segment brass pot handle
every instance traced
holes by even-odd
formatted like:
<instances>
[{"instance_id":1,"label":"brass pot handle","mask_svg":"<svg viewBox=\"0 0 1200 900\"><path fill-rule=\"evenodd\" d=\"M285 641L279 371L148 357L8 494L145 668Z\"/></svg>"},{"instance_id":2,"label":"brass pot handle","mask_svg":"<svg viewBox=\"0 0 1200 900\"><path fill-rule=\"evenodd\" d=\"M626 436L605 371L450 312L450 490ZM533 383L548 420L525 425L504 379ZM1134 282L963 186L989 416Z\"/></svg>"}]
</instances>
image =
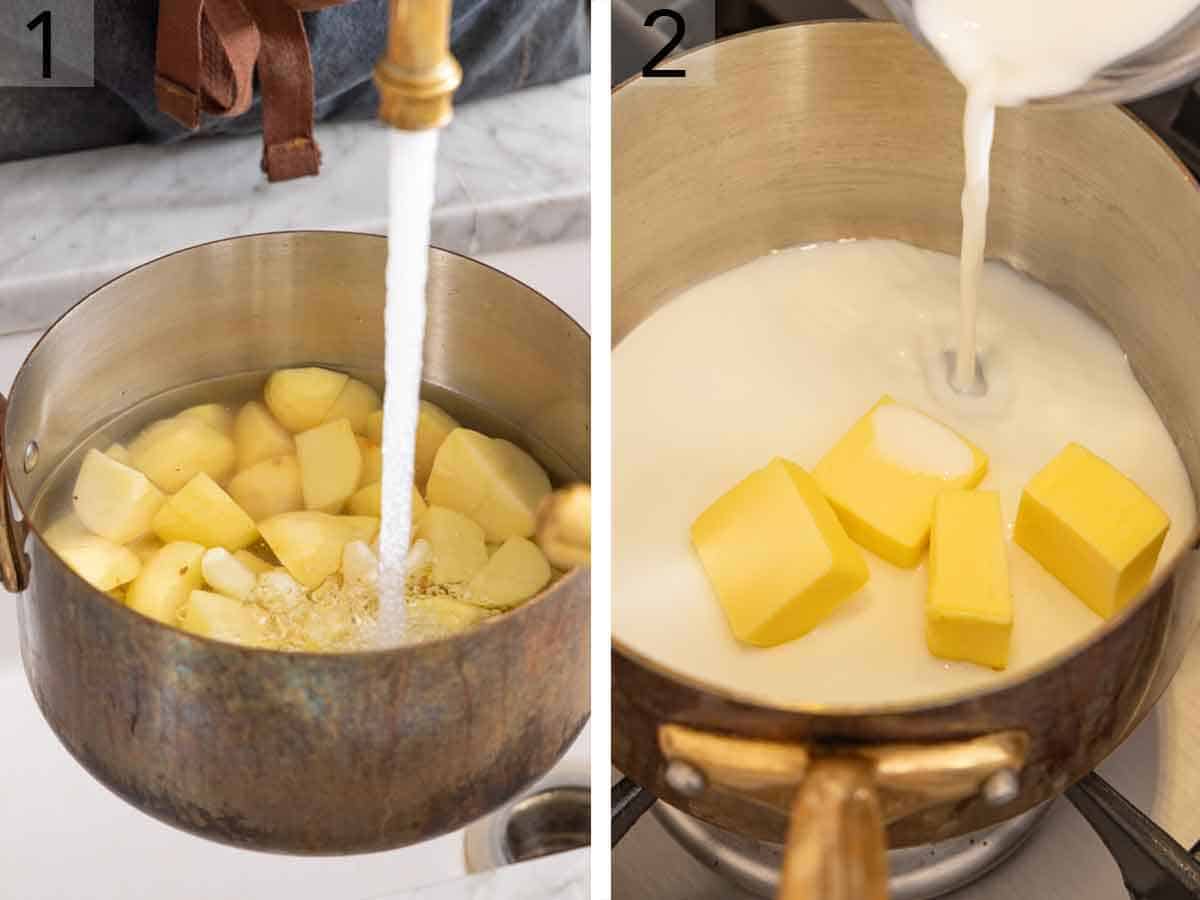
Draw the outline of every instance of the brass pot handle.
<instances>
[{"instance_id":1,"label":"brass pot handle","mask_svg":"<svg viewBox=\"0 0 1200 900\"><path fill-rule=\"evenodd\" d=\"M790 819L778 900L887 900L886 825L924 810L980 795L989 805L1004 806L1019 796L1019 777L1029 746L1028 735L1018 730L1002 731L963 740L937 741L923 744L821 745L720 734L675 723L663 723L658 730L659 747L666 765L663 776L667 788L690 800L707 794L731 796Z\"/></svg>"},{"instance_id":2,"label":"brass pot handle","mask_svg":"<svg viewBox=\"0 0 1200 900\"><path fill-rule=\"evenodd\" d=\"M783 860L778 900L888 900L888 870L883 816L871 765L865 760L849 758L822 758L812 762L795 797Z\"/></svg>"},{"instance_id":3,"label":"brass pot handle","mask_svg":"<svg viewBox=\"0 0 1200 900\"><path fill-rule=\"evenodd\" d=\"M29 560L23 549L28 529L23 521L14 518L7 483L7 467L4 455L3 438L7 413L7 398L0 392L0 533L0 579L8 592L19 593L27 587L29 578Z\"/></svg>"},{"instance_id":4,"label":"brass pot handle","mask_svg":"<svg viewBox=\"0 0 1200 900\"><path fill-rule=\"evenodd\" d=\"M590 564L590 525L591 521L590 488L587 484L573 484L552 493L543 500L538 509L535 540L553 566L564 571Z\"/></svg>"}]
</instances>

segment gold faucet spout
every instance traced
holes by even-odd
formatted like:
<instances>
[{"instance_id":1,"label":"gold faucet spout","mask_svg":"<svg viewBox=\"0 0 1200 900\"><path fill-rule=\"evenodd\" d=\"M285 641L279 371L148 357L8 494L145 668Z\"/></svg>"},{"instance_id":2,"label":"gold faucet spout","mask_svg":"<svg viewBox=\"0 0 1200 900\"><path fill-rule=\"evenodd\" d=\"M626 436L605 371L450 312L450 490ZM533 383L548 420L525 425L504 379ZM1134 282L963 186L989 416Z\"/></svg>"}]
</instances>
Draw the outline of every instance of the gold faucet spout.
<instances>
[{"instance_id":1,"label":"gold faucet spout","mask_svg":"<svg viewBox=\"0 0 1200 900\"><path fill-rule=\"evenodd\" d=\"M374 76L380 95L380 119L397 129L415 131L444 127L452 117L452 96L462 80L461 68L450 52L451 0L390 0L388 42L386 53L375 67Z\"/></svg>"}]
</instances>

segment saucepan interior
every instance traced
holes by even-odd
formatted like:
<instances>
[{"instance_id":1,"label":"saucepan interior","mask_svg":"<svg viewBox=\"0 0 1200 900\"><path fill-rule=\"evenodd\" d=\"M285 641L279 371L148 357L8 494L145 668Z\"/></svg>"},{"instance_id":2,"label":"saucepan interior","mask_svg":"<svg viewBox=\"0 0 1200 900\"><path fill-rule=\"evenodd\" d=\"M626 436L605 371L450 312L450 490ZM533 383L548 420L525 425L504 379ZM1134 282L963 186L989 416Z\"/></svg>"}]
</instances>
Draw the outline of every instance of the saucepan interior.
<instances>
[{"instance_id":1,"label":"saucepan interior","mask_svg":"<svg viewBox=\"0 0 1200 900\"><path fill-rule=\"evenodd\" d=\"M243 846L303 853L338 853L398 846L452 829L498 805L554 763L586 719L588 574L574 570L524 607L462 635L401 649L333 654L276 653L205 640L142 617L89 586L67 569L39 538L35 503L57 465L119 413L153 397L178 401L212 380L308 363L352 372L383 387L385 238L358 233L297 232L248 236L191 248L147 264L105 285L64 315L34 348L15 380L3 437L7 479L18 506L32 527L30 588L18 600L22 657L42 712L70 750L109 787L146 811L183 828ZM431 249L424 391L472 425L517 441L537 457L557 483L589 478L589 341L584 331L545 297L494 269L451 253Z\"/></svg>"},{"instance_id":2,"label":"saucepan interior","mask_svg":"<svg viewBox=\"0 0 1200 900\"><path fill-rule=\"evenodd\" d=\"M633 80L614 93L613 338L616 343L679 291L776 249L843 238L887 238L957 254L961 224L963 90L900 26L874 23L822 23L753 32L694 52L708 55L714 84L665 90L650 80ZM1177 445L1193 485L1200 485L1200 362L1193 349L1200 338L1200 310L1194 302L1194 285L1200 282L1200 198L1186 169L1142 126L1115 106L1082 110L1010 110L1000 112L993 161L988 253L1037 279L1102 321L1115 334ZM662 779L654 729L663 720L751 736L832 742L934 740L1017 727L1035 733L1021 799L995 813L976 806L892 829L893 842L908 843L977 826L1017 812L1062 789L1113 748L1158 697L1195 630L1197 599L1191 580L1175 561L1137 603L1078 647L1069 648L1017 680L942 701L846 709L769 707L715 684L682 677L614 641L616 764L685 809L747 834L781 840L782 824L736 806L680 797ZM1046 730L1069 708L1084 722L1070 734Z\"/></svg>"}]
</instances>

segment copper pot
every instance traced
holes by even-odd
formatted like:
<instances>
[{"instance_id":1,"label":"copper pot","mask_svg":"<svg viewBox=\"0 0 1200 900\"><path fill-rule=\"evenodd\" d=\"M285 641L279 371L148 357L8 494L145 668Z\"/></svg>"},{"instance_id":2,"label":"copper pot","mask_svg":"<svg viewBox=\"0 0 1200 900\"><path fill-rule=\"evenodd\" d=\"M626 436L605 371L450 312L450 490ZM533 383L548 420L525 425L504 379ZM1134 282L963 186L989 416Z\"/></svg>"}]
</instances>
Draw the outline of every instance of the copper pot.
<instances>
[{"instance_id":1,"label":"copper pot","mask_svg":"<svg viewBox=\"0 0 1200 900\"><path fill-rule=\"evenodd\" d=\"M792 833L780 888L787 897L879 897L885 893L882 822L891 847L911 846L967 833L1023 812L1061 792L1103 760L1144 717L1170 680L1196 628L1200 597L1193 552L1113 622L1014 682L935 703L835 709L776 708L679 675L615 642L613 657L614 765L670 804L710 823L757 839L782 842ZM962 89L900 26L876 23L825 23L756 31L697 51L676 63L713 74L708 85L635 79L616 91L613 103L613 335L616 342L686 287L783 246L853 237L890 238L956 254L960 237ZM1001 111L994 150L988 253L1029 274L1104 321L1117 336L1180 449L1193 484L1200 484L1200 312L1194 297L1200 278L1200 199L1189 173L1153 135L1118 108Z\"/></svg>"},{"instance_id":2,"label":"copper pot","mask_svg":"<svg viewBox=\"0 0 1200 900\"><path fill-rule=\"evenodd\" d=\"M399 847L452 830L500 805L551 767L581 729L588 712L589 571L576 568L523 607L455 637L400 649L340 654L277 653L209 641L145 618L84 583L42 542L35 501L55 466L103 423L140 400L205 379L304 363L335 366L382 384L385 239L356 233L299 232L240 237L183 250L137 268L95 291L50 328L17 372L3 431L4 475L24 521L13 520L5 491L5 582L25 589L16 600L22 658L34 695L47 721L70 752L102 783L145 812L199 835L245 847L294 853L346 853ZM495 418L480 425L524 443L560 482L589 477L589 338L572 320L534 290L482 264L445 251L430 250L425 386L454 411L456 399L468 417L482 408Z\"/></svg>"}]
</instances>

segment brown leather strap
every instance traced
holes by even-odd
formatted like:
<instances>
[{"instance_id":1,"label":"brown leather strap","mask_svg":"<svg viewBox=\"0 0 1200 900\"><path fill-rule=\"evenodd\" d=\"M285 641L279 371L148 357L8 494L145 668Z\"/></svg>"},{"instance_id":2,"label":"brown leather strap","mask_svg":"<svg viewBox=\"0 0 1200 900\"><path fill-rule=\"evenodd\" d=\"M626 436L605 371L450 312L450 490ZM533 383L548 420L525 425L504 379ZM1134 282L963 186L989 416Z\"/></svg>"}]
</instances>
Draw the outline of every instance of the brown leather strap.
<instances>
[{"instance_id":1,"label":"brown leather strap","mask_svg":"<svg viewBox=\"0 0 1200 900\"><path fill-rule=\"evenodd\" d=\"M339 4L345 0L160 0L156 73L156 92L160 109L191 130L199 126L201 110L220 116L236 116L248 110L253 97L253 73L257 67L262 96L264 143L262 166L271 182L318 174L321 154L313 136L314 79L307 38L299 9L316 9Z\"/></svg>"},{"instance_id":2,"label":"brown leather strap","mask_svg":"<svg viewBox=\"0 0 1200 900\"><path fill-rule=\"evenodd\" d=\"M258 72L263 104L264 149L262 164L270 182L317 174L320 163L320 151L313 137L314 100L313 73L308 43L301 14L278 0L245 0L261 33L261 47L258 64Z\"/></svg>"},{"instance_id":3,"label":"brown leather strap","mask_svg":"<svg viewBox=\"0 0 1200 900\"><path fill-rule=\"evenodd\" d=\"M260 49L260 36L256 24L239 0L204 0L204 14L202 22L202 61L204 73L205 110L220 116L237 116L248 110L253 98L253 72Z\"/></svg>"},{"instance_id":4,"label":"brown leather strap","mask_svg":"<svg viewBox=\"0 0 1200 900\"><path fill-rule=\"evenodd\" d=\"M155 91L159 108L189 129L198 128L202 101L201 66L201 23L203 0L160 0L157 34Z\"/></svg>"}]
</instances>

